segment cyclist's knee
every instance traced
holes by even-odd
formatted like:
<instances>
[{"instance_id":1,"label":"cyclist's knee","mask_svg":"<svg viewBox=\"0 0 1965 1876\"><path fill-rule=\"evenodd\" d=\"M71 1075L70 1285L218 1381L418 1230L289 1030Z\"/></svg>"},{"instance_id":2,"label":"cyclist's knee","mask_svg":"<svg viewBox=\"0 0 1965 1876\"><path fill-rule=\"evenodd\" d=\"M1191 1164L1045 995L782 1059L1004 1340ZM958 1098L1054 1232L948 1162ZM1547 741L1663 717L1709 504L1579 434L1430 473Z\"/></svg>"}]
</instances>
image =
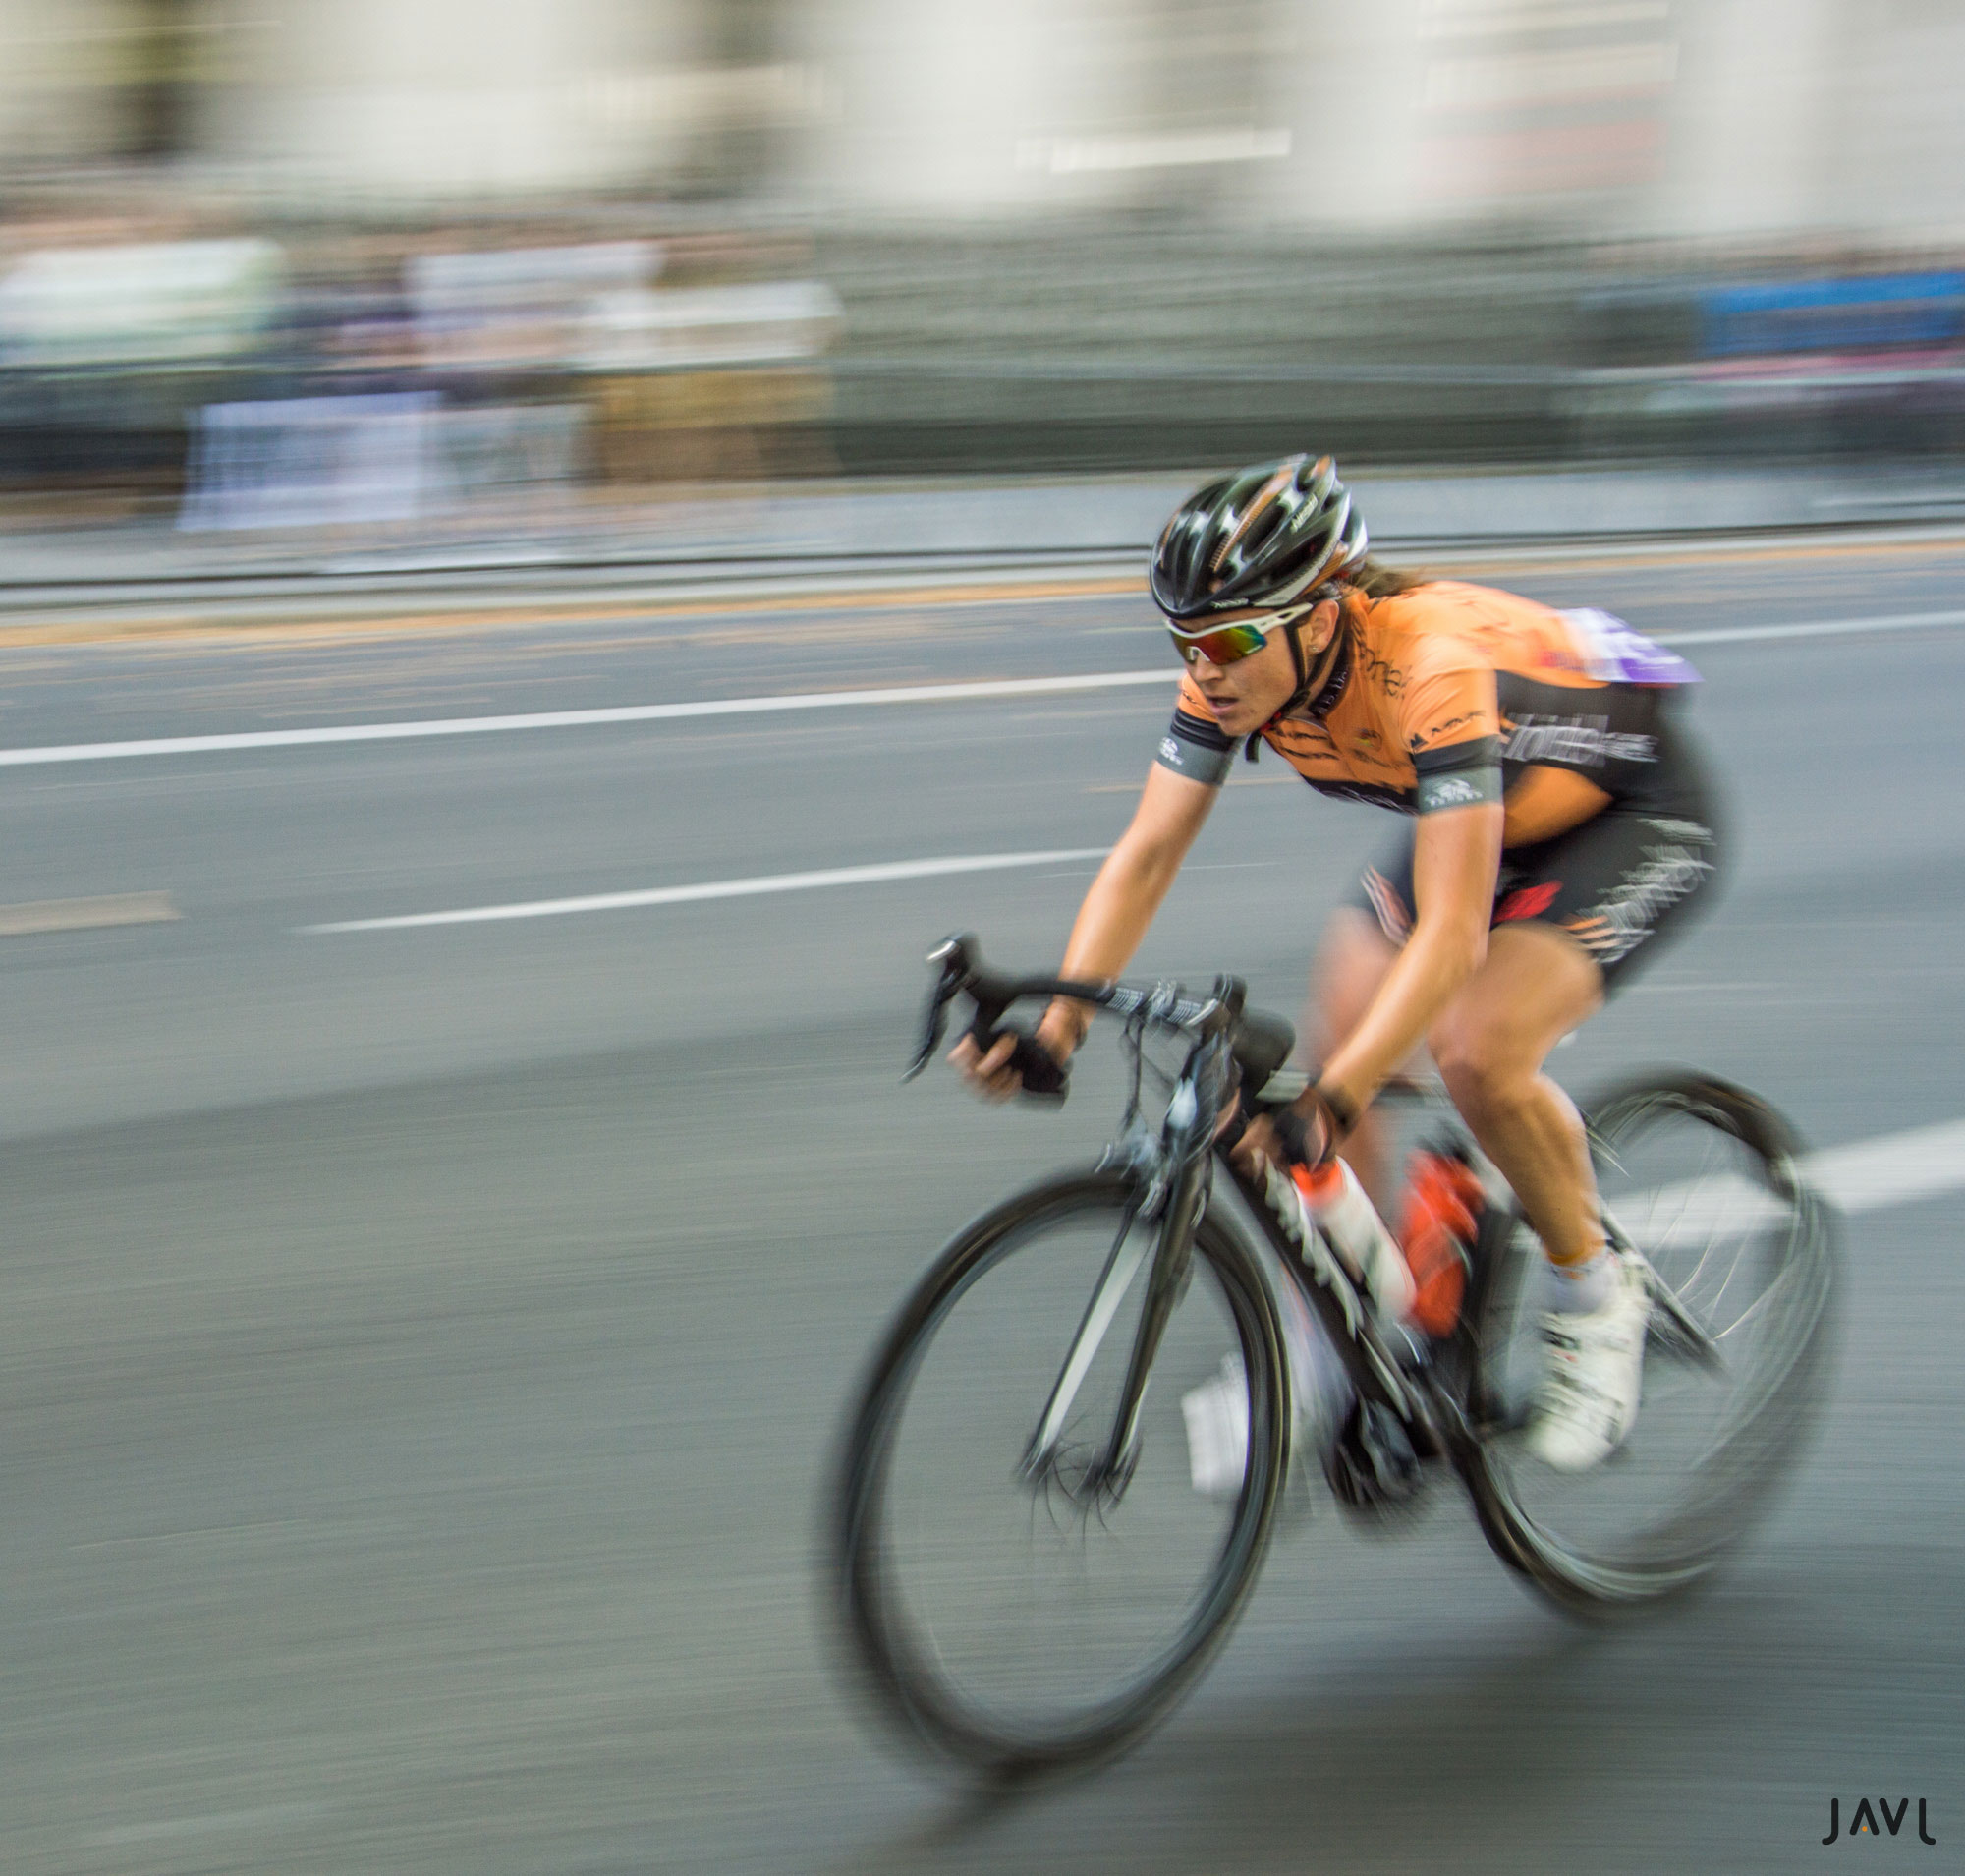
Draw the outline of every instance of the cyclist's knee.
<instances>
[{"instance_id":1,"label":"cyclist's knee","mask_svg":"<svg viewBox=\"0 0 1965 1876\"><path fill-rule=\"evenodd\" d=\"M1524 1045L1524 1040L1506 1019L1478 1011L1456 1011L1436 1024L1430 1042L1437 1068L1456 1106L1469 1116L1509 1111L1532 1100L1541 1065L1540 1052Z\"/></svg>"},{"instance_id":2,"label":"cyclist's knee","mask_svg":"<svg viewBox=\"0 0 1965 1876\"><path fill-rule=\"evenodd\" d=\"M1349 1034L1359 1023L1398 955L1371 916L1355 907L1341 906L1332 915L1325 928L1314 970L1314 1020L1320 1026L1326 1048Z\"/></svg>"}]
</instances>

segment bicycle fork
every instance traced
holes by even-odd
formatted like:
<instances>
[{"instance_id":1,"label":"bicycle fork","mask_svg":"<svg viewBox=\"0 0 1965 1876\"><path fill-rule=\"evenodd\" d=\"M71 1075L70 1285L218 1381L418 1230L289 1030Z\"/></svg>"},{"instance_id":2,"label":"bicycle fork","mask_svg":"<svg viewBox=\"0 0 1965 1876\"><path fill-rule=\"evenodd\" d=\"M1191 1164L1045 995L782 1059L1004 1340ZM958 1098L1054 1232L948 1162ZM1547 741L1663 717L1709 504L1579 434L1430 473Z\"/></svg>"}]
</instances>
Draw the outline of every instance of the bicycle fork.
<instances>
[{"instance_id":1,"label":"bicycle fork","mask_svg":"<svg viewBox=\"0 0 1965 1876\"><path fill-rule=\"evenodd\" d=\"M1129 1205L1019 1470L1026 1484L1055 1477L1073 1496L1101 1496L1115 1505L1123 1495L1139 1458L1141 1418L1149 1377L1169 1321L1191 1276L1194 1234L1206 1203L1207 1155L1182 1138L1176 1148L1177 1164L1160 1215L1159 1230L1151 1238L1135 1229L1145 1205ZM1151 1268L1120 1393L1103 1447L1073 1480L1063 1478L1058 1465L1063 1431L1083 1383L1151 1252Z\"/></svg>"}]
</instances>

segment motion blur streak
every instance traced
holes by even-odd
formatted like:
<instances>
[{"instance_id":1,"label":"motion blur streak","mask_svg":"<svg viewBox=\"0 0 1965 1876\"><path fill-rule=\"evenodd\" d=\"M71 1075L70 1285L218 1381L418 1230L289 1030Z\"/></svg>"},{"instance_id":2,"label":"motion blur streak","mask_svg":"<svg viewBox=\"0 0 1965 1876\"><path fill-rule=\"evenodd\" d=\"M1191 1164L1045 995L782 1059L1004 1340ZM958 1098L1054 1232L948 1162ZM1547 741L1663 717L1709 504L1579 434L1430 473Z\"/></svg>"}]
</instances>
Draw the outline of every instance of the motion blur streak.
<instances>
[{"instance_id":1,"label":"motion blur streak","mask_svg":"<svg viewBox=\"0 0 1965 1876\"><path fill-rule=\"evenodd\" d=\"M1965 486L1965 7L1941 0L0 0L0 1867L10 1876L703 1876L1013 1872L1788 1872L1820 1853L1826 1794L1907 1793L1956 1837L1965 1659L1958 1214L1965 844L1956 799ZM1827 1429L1779 1519L1715 1592L1651 1625L1583 1639L1527 1603L1458 1517L1381 1551L1327 1515L1290 1529L1218 1670L1137 1758L1025 1805L942 1798L877 1750L828 1661L811 1534L834 1417L873 1337L938 1241L1011 1186L1101 1147L1125 1092L1095 1042L1061 1112L977 1109L939 1069L901 1090L930 945L965 929L1003 966L1054 964L1095 857L1122 830L1173 695L1135 554L1202 475L1303 450L1335 454L1388 558L1506 564L1500 580L1695 649L1738 863L1714 910L1557 1059L1581 1089L1660 1057L1733 1076L1796 1117L1851 1214L1849 1331ZM1390 825L1308 795L1271 761L1239 768L1138 959L1142 975L1247 974L1258 1002L1293 1011L1318 927Z\"/></svg>"},{"instance_id":2,"label":"motion blur streak","mask_svg":"<svg viewBox=\"0 0 1965 1876\"><path fill-rule=\"evenodd\" d=\"M1727 759L1739 869L1718 908L1555 1060L1580 1093L1640 1062L1695 1061L1762 1090L1799 1121L1850 1211L1847 1342L1825 1430L1778 1517L1712 1593L1645 1626L1583 1637L1524 1598L1456 1511L1384 1548L1323 1514L1282 1532L1250 1617L1198 1695L1135 1758L1024 1805L965 1806L895 1769L831 1673L810 1533L836 1414L878 1328L938 1241L1006 1189L1102 1143L1124 1094L1095 1038L1061 1112L977 1108L941 1069L900 1088L932 942L968 928L1004 966L1054 962L1090 862L672 906L652 918L547 919L346 944L292 934L430 901L487 905L886 863L893 855L1097 850L1117 834L1163 727L1172 686L675 722L660 735L362 743L0 775L0 822L17 902L168 890L179 921L9 938L0 983L0 1366L7 1515L0 1523L0 1861L21 1876L181 1876L209 1867L347 1873L1106 1871L1715 1868L1786 1876L1822 1839L1827 1791L1925 1793L1940 1844L1960 1751L1965 1500L1954 1486L1965 1273L1956 1254L1965 830L1928 806L1949 786L1965 637L1936 626L1874 636L1709 645L1694 712ZM851 634L710 644L622 625L328 645L0 650L8 700L53 741L90 741L106 719L163 738L395 711L432 716L871 684L892 664L891 641ZM1294 1009L1315 930L1388 827L1291 786L1229 790L1138 961L1143 976L1246 972L1259 1004ZM1808 556L1534 575L1532 590L1664 633L1943 609L1956 590L1952 551L1854 564ZM924 611L906 675L926 682L1101 670L1139 601Z\"/></svg>"}]
</instances>

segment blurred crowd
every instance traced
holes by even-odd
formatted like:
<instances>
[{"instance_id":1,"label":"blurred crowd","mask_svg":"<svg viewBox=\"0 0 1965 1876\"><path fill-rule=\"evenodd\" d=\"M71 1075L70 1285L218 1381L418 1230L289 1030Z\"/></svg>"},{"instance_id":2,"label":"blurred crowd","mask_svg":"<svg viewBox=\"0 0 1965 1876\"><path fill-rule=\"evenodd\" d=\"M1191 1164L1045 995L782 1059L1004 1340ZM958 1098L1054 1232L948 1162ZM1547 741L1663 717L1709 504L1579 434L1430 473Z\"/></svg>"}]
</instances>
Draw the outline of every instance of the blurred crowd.
<instances>
[{"instance_id":1,"label":"blurred crowd","mask_svg":"<svg viewBox=\"0 0 1965 1876\"><path fill-rule=\"evenodd\" d=\"M1965 444L1964 14L1940 0L1425 0L1370 11L1322 0L1075 0L975 20L887 0L331 1L274 20L232 0L0 0L0 517L136 510L210 531L560 506L688 483L833 474L1151 468L1242 457L1308 438L1381 462L1813 453L1930 454Z\"/></svg>"},{"instance_id":2,"label":"blurred crowd","mask_svg":"<svg viewBox=\"0 0 1965 1876\"><path fill-rule=\"evenodd\" d=\"M809 242L731 234L605 238L570 219L484 230L348 225L178 234L105 218L17 222L0 237L0 483L47 500L172 503L187 529L412 519L464 506L568 499L575 489L811 472L826 407L821 360L838 320L838 300L810 274Z\"/></svg>"}]
</instances>

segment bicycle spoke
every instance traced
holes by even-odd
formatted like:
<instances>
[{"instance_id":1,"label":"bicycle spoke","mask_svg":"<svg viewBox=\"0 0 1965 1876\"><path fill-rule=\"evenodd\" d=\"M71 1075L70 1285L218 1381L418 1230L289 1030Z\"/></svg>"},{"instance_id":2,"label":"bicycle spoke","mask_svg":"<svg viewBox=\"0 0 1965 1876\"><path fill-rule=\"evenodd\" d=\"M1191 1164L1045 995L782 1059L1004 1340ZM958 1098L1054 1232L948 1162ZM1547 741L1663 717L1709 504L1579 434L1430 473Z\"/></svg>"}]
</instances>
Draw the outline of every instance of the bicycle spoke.
<instances>
[{"instance_id":1,"label":"bicycle spoke","mask_svg":"<svg viewBox=\"0 0 1965 1876\"><path fill-rule=\"evenodd\" d=\"M1727 1367L1715 1340L1648 1261L1643 1264L1655 1307L1649 1334L1652 1340L1664 1350L1714 1375L1723 1376Z\"/></svg>"},{"instance_id":2,"label":"bicycle spoke","mask_svg":"<svg viewBox=\"0 0 1965 1876\"><path fill-rule=\"evenodd\" d=\"M857 1637L903 1715L924 1736L988 1764L1013 1765L1089 1750L1088 1742L1145 1725L1204 1657L1245 1590L1274 1501L1281 1460L1281 1379L1268 1339L1246 1339L1269 1305L1251 1265L1224 1282L1221 1226L1202 1225L1190 1282L1179 1287L1155 1344L1133 1462L1121 1489L1103 1475L1148 1297L1138 1275L1157 1233L1137 1227L1120 1177L1074 1181L1022 1230L1000 1231L971 1272L956 1279L891 1372L906 1385L888 1407L869 1406L878 1461L850 1475L871 1491L864 1516L844 1526L864 1562L850 1578L860 1616ZM1206 1496L1193 1485L1183 1396L1219 1376L1232 1356L1251 1439L1232 1492ZM1029 1458L1032 1426L1045 1435L1040 1463Z\"/></svg>"},{"instance_id":3,"label":"bicycle spoke","mask_svg":"<svg viewBox=\"0 0 1965 1876\"><path fill-rule=\"evenodd\" d=\"M1830 1289L1833 1257L1819 1215L1785 1174L1792 1151L1763 1106L1718 1083L1690 1077L1635 1086L1600 1109L1589 1123L1607 1234L1621 1254L1640 1263L1653 1298L1637 1421L1611 1460L1580 1473L1560 1473L1535 1462L1524 1442L1498 1438L1484 1448L1482 1469L1502 1525L1537 1582L1560 1601L1593 1608L1647 1599L1698 1578L1764 1501L1807 1416L1809 1364ZM1509 1344L1520 1336L1527 1305L1498 1291L1481 1330L1485 1387L1505 1398Z\"/></svg>"}]
</instances>

